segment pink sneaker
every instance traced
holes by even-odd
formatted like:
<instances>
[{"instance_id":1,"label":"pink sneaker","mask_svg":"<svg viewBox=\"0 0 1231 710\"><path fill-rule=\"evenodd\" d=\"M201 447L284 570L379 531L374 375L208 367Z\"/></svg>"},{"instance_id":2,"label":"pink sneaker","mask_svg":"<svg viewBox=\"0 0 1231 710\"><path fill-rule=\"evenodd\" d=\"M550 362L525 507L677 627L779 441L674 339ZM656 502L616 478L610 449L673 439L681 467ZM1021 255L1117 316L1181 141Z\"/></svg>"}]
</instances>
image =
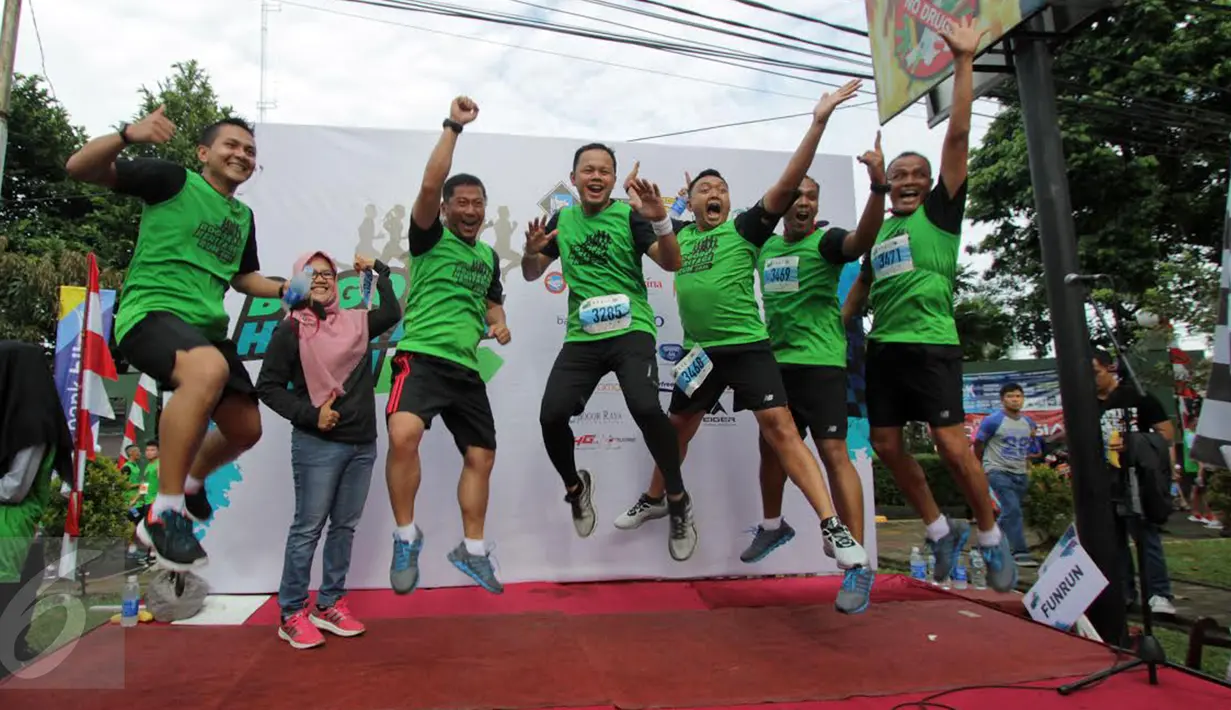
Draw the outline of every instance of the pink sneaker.
<instances>
[{"instance_id":1,"label":"pink sneaker","mask_svg":"<svg viewBox=\"0 0 1231 710\"><path fill-rule=\"evenodd\" d=\"M363 634L366 630L365 626L354 617L348 607L345 599L341 599L329 608L322 611L314 607L309 616L310 622L318 628L342 637L353 637Z\"/></svg>"},{"instance_id":2,"label":"pink sneaker","mask_svg":"<svg viewBox=\"0 0 1231 710\"><path fill-rule=\"evenodd\" d=\"M325 644L325 638L310 621L308 611L305 609L288 618L279 628L279 637L289 643L293 648L303 650L317 647Z\"/></svg>"}]
</instances>

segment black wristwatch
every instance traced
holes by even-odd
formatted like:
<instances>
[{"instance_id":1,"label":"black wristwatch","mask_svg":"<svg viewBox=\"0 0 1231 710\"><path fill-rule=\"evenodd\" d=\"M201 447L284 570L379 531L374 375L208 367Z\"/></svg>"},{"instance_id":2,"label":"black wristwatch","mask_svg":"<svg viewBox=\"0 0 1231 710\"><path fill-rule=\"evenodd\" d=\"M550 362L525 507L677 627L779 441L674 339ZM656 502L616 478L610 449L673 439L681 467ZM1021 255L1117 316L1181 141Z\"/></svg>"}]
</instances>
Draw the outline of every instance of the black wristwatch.
<instances>
[{"instance_id":1,"label":"black wristwatch","mask_svg":"<svg viewBox=\"0 0 1231 710\"><path fill-rule=\"evenodd\" d=\"M890 192L891 188L890 184L877 184L873 183L870 188L870 189L873 194L886 195Z\"/></svg>"},{"instance_id":2,"label":"black wristwatch","mask_svg":"<svg viewBox=\"0 0 1231 710\"><path fill-rule=\"evenodd\" d=\"M449 118L445 118L443 122L442 127L453 130L457 134L461 134L463 131L464 125Z\"/></svg>"},{"instance_id":3,"label":"black wristwatch","mask_svg":"<svg viewBox=\"0 0 1231 710\"><path fill-rule=\"evenodd\" d=\"M127 138L126 133L127 129L131 124L124 122L119 124L117 131L119 136L125 145L131 145L132 142Z\"/></svg>"}]
</instances>

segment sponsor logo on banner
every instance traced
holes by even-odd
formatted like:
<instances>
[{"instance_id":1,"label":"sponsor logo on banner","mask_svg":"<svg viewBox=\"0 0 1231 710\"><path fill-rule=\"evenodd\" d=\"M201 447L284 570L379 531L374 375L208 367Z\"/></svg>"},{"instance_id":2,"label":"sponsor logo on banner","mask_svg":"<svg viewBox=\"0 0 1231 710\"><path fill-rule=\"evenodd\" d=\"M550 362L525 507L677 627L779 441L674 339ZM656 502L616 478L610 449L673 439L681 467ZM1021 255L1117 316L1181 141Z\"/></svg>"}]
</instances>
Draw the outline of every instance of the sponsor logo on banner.
<instances>
[{"instance_id":1,"label":"sponsor logo on banner","mask_svg":"<svg viewBox=\"0 0 1231 710\"><path fill-rule=\"evenodd\" d=\"M680 361L685 356L685 351L682 345L674 343L665 343L658 346L660 358L667 362L675 363Z\"/></svg>"},{"instance_id":2,"label":"sponsor logo on banner","mask_svg":"<svg viewBox=\"0 0 1231 710\"><path fill-rule=\"evenodd\" d=\"M656 327L661 328L665 325L665 319L662 315L654 314L654 320Z\"/></svg>"},{"instance_id":3,"label":"sponsor logo on banner","mask_svg":"<svg viewBox=\"0 0 1231 710\"><path fill-rule=\"evenodd\" d=\"M634 443L637 439L634 437L624 437L606 436L604 449L605 448L609 450L622 448L622 445Z\"/></svg>"},{"instance_id":4,"label":"sponsor logo on banner","mask_svg":"<svg viewBox=\"0 0 1231 710\"><path fill-rule=\"evenodd\" d=\"M980 1L959 2L955 0L897 0L893 2L894 40L894 54L902 70L915 80L927 80L945 71L952 61L952 54L938 31L970 14L978 15Z\"/></svg>"},{"instance_id":5,"label":"sponsor logo on banner","mask_svg":"<svg viewBox=\"0 0 1231 710\"><path fill-rule=\"evenodd\" d=\"M575 436L575 449L580 450L589 450L599 448L603 443L603 439L597 434L592 433Z\"/></svg>"},{"instance_id":6,"label":"sponsor logo on banner","mask_svg":"<svg viewBox=\"0 0 1231 710\"><path fill-rule=\"evenodd\" d=\"M561 294L568 288L562 273L558 271L552 271L547 273L543 280L546 290L553 294Z\"/></svg>"},{"instance_id":7,"label":"sponsor logo on banner","mask_svg":"<svg viewBox=\"0 0 1231 710\"><path fill-rule=\"evenodd\" d=\"M648 290L661 291L664 286L663 281L646 277L645 280L645 284Z\"/></svg>"},{"instance_id":8,"label":"sponsor logo on banner","mask_svg":"<svg viewBox=\"0 0 1231 710\"><path fill-rule=\"evenodd\" d=\"M737 422L736 418L727 411L720 401L715 403L706 415L703 415L703 423L707 425L726 426L734 426Z\"/></svg>"},{"instance_id":9,"label":"sponsor logo on banner","mask_svg":"<svg viewBox=\"0 0 1231 710\"><path fill-rule=\"evenodd\" d=\"M572 205L576 202L576 198L568 185L563 182L558 182L537 204L544 213L550 215Z\"/></svg>"},{"instance_id":10,"label":"sponsor logo on banner","mask_svg":"<svg viewBox=\"0 0 1231 710\"><path fill-rule=\"evenodd\" d=\"M624 412L609 410L598 410L596 411L587 411L570 418L570 424L585 423L623 423L625 416Z\"/></svg>"},{"instance_id":11,"label":"sponsor logo on banner","mask_svg":"<svg viewBox=\"0 0 1231 710\"><path fill-rule=\"evenodd\" d=\"M622 389L617 381L613 381L609 382L600 382L595 390L597 393L616 394L622 394Z\"/></svg>"}]
</instances>

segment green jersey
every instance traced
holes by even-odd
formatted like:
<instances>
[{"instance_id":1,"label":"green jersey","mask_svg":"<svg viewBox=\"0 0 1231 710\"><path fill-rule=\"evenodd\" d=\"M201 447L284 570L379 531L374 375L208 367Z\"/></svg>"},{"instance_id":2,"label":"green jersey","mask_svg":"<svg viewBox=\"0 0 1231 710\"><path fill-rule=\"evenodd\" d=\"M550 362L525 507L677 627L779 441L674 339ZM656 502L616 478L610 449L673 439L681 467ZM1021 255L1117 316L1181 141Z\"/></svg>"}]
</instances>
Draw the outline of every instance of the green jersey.
<instances>
[{"instance_id":1,"label":"green jersey","mask_svg":"<svg viewBox=\"0 0 1231 710\"><path fill-rule=\"evenodd\" d=\"M125 468L128 474L129 482L129 487L136 498L136 505L147 505L153 502L158 492L159 474L158 460L148 462L143 469L139 462L132 461L125 464Z\"/></svg>"},{"instance_id":2,"label":"green jersey","mask_svg":"<svg viewBox=\"0 0 1231 710\"><path fill-rule=\"evenodd\" d=\"M758 264L766 323L775 358L780 364L847 367L847 342L837 290L845 264L855 260L843 254L843 243L848 231L838 228L816 231L796 241L789 241L782 236L774 235L761 248Z\"/></svg>"},{"instance_id":3,"label":"green jersey","mask_svg":"<svg viewBox=\"0 0 1231 710\"><path fill-rule=\"evenodd\" d=\"M954 315L954 293L966 190L965 182L955 197L951 197L939 179L937 184L921 206L909 215L887 217L863 266L863 278L871 280L868 302L873 315L873 326L868 339L882 343L907 343L937 345L960 345Z\"/></svg>"},{"instance_id":4,"label":"green jersey","mask_svg":"<svg viewBox=\"0 0 1231 710\"><path fill-rule=\"evenodd\" d=\"M115 336L118 343L137 322L152 312L169 312L200 331L211 341L226 340L230 318L224 308L224 296L234 276L259 270L252 210L238 199L221 194L200 175L167 161L149 159L116 161L116 192L140 197L144 202L137 243L122 290L119 310L115 319Z\"/></svg>"},{"instance_id":5,"label":"green jersey","mask_svg":"<svg viewBox=\"0 0 1231 710\"><path fill-rule=\"evenodd\" d=\"M706 348L761 342L769 338L755 295L755 275L758 249L770 238L780 217L770 216L759 203L752 208L708 231L700 232L693 222L676 228L683 263L674 276L679 313L685 337L685 347L696 345Z\"/></svg>"},{"instance_id":6,"label":"green jersey","mask_svg":"<svg viewBox=\"0 0 1231 710\"><path fill-rule=\"evenodd\" d=\"M610 338L634 331L642 331L657 337L653 310L649 304L641 258L657 240L652 224L624 202L613 202L594 216L587 216L580 205L572 205L557 212L548 222L545 231L559 230L556 238L547 244L542 253L552 258L559 258L568 291L568 318L565 342L583 342Z\"/></svg>"},{"instance_id":7,"label":"green jersey","mask_svg":"<svg viewBox=\"0 0 1231 710\"><path fill-rule=\"evenodd\" d=\"M403 335L396 349L433 356L449 361L475 372L479 370L477 356L478 346L488 329L486 318L488 303L503 304L504 297L497 253L482 241L468 242L444 227L438 218L427 230L419 228L412 218L409 234L411 260L409 294L404 316Z\"/></svg>"}]
</instances>

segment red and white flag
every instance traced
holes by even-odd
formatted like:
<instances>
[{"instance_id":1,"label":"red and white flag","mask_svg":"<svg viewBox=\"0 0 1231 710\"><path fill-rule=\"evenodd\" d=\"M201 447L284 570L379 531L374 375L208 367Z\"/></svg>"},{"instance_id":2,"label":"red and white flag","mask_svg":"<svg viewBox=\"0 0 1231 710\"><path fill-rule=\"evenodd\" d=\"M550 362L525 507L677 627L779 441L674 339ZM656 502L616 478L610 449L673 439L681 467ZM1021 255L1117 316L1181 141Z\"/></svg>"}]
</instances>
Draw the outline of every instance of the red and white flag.
<instances>
[{"instance_id":1,"label":"red and white flag","mask_svg":"<svg viewBox=\"0 0 1231 710\"><path fill-rule=\"evenodd\" d=\"M81 339L80 394L76 415L77 421L76 472L69 495L69 503L65 523L66 550L70 550L69 542L80 534L80 519L84 498L86 461L95 459L94 433L91 426L91 415L111 419L115 418L103 380L117 381L118 377L102 324L102 308L99 287L99 271L94 253L88 256L88 281L83 334ZM75 554L75 544L70 549Z\"/></svg>"},{"instance_id":2,"label":"red and white flag","mask_svg":"<svg viewBox=\"0 0 1231 710\"><path fill-rule=\"evenodd\" d=\"M136 443L136 430L146 431L145 416L149 414L151 403L157 395L157 382L148 375L142 374L135 392L126 423L124 436L120 453L117 463L118 467L123 467L128 461L126 457L127 449Z\"/></svg>"}]
</instances>

